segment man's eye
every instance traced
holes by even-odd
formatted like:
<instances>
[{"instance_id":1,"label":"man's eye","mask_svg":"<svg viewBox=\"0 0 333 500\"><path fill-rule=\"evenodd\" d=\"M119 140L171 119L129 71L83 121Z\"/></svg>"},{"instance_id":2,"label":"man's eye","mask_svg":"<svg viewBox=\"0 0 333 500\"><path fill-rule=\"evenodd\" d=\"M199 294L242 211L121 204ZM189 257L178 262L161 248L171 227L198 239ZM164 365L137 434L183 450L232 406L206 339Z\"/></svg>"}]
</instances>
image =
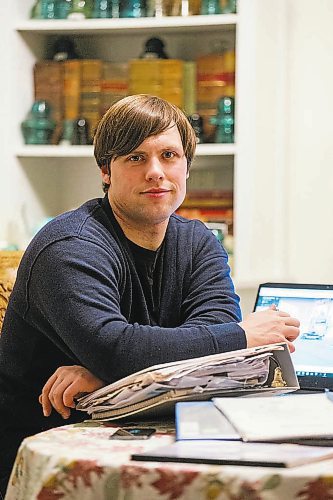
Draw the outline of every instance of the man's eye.
<instances>
[{"instance_id":1,"label":"man's eye","mask_svg":"<svg viewBox=\"0 0 333 500\"><path fill-rule=\"evenodd\" d=\"M168 159L173 158L174 158L175 154L175 153L171 151L167 151L163 153L163 156Z\"/></svg>"},{"instance_id":2,"label":"man's eye","mask_svg":"<svg viewBox=\"0 0 333 500\"><path fill-rule=\"evenodd\" d=\"M142 156L140 155L131 155L129 158L130 161L133 162L137 162L141 160L142 160Z\"/></svg>"}]
</instances>

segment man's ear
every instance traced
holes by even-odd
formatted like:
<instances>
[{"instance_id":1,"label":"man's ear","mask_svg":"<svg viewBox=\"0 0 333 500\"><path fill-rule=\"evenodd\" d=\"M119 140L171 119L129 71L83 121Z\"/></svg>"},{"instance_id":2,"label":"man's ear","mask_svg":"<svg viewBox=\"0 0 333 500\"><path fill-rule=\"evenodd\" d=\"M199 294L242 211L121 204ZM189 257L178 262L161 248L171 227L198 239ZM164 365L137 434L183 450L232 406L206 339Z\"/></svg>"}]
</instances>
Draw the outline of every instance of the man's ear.
<instances>
[{"instance_id":1,"label":"man's ear","mask_svg":"<svg viewBox=\"0 0 333 500\"><path fill-rule=\"evenodd\" d=\"M103 165L101 168L101 174L103 183L108 184L110 184L110 170L108 165Z\"/></svg>"},{"instance_id":2,"label":"man's ear","mask_svg":"<svg viewBox=\"0 0 333 500\"><path fill-rule=\"evenodd\" d=\"M189 173L189 169L186 174L186 179L188 179L190 174Z\"/></svg>"}]
</instances>

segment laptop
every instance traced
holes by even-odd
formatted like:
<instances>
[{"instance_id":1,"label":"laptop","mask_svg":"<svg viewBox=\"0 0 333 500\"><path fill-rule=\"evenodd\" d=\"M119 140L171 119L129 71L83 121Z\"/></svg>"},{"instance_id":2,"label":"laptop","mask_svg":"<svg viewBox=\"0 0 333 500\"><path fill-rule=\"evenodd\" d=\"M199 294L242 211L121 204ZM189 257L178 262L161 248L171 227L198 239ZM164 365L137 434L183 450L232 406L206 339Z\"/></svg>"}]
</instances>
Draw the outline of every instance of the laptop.
<instances>
[{"instance_id":1,"label":"laptop","mask_svg":"<svg viewBox=\"0 0 333 500\"><path fill-rule=\"evenodd\" d=\"M306 393L329 390L333 391L333 285L276 283L262 283L259 287L253 311L263 310L274 304L279 310L287 312L300 321L300 335L294 342L296 350L291 355L300 387L300 392Z\"/></svg>"}]
</instances>

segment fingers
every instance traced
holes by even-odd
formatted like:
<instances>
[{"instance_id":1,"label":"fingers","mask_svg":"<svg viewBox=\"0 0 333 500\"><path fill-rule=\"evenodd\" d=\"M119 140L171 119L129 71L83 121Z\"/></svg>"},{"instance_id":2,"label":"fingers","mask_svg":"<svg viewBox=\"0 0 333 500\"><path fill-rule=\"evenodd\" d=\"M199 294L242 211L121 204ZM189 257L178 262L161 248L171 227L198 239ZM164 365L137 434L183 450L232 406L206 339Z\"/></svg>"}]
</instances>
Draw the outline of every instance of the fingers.
<instances>
[{"instance_id":1,"label":"fingers","mask_svg":"<svg viewBox=\"0 0 333 500\"><path fill-rule=\"evenodd\" d=\"M80 392L79 385L77 381L75 381L65 389L62 399L65 406L68 407L75 408L75 404L74 399L76 395Z\"/></svg>"},{"instance_id":2,"label":"fingers","mask_svg":"<svg viewBox=\"0 0 333 500\"><path fill-rule=\"evenodd\" d=\"M75 365L70 366L59 367L49 379L43 388L42 393L39 400L42 405L44 416L50 416L53 407L65 419L70 416L70 408L75 408L74 398L80 393L85 392L92 392L106 384L90 372L85 367Z\"/></svg>"},{"instance_id":3,"label":"fingers","mask_svg":"<svg viewBox=\"0 0 333 500\"><path fill-rule=\"evenodd\" d=\"M41 395L39 396L39 400L42 405L43 414L47 417L51 414L53 407L63 418L67 419L70 415L70 409L64 404L63 399L63 394L67 387L71 383L63 379L62 369L60 368L49 378L47 382L44 386Z\"/></svg>"},{"instance_id":4,"label":"fingers","mask_svg":"<svg viewBox=\"0 0 333 500\"><path fill-rule=\"evenodd\" d=\"M298 336L300 332L300 321L294 317L290 316L290 314L283 311L278 311L278 315L285 326L283 328L283 333L287 340L292 341L294 341ZM294 346L293 349L294 351Z\"/></svg>"},{"instance_id":5,"label":"fingers","mask_svg":"<svg viewBox=\"0 0 333 500\"><path fill-rule=\"evenodd\" d=\"M47 417L50 416L52 410L52 406L49 399L49 394L52 387L57 378L56 371L48 380L46 384L44 386L42 390L42 394L39 396L39 400L42 405L43 414Z\"/></svg>"},{"instance_id":6,"label":"fingers","mask_svg":"<svg viewBox=\"0 0 333 500\"><path fill-rule=\"evenodd\" d=\"M284 331L284 335L286 339L292 342L293 341L297 338L300 332L299 328L292 326L288 327L286 327Z\"/></svg>"},{"instance_id":7,"label":"fingers","mask_svg":"<svg viewBox=\"0 0 333 500\"><path fill-rule=\"evenodd\" d=\"M290 315L290 314L284 311L282 311L278 310L277 312L278 316L285 317L289 317Z\"/></svg>"},{"instance_id":8,"label":"fingers","mask_svg":"<svg viewBox=\"0 0 333 500\"><path fill-rule=\"evenodd\" d=\"M64 404L63 396L64 392L68 389L68 381L64 380L57 380L50 391L48 398L53 408L66 420L70 415L70 410L68 406Z\"/></svg>"},{"instance_id":9,"label":"fingers","mask_svg":"<svg viewBox=\"0 0 333 500\"><path fill-rule=\"evenodd\" d=\"M288 326L291 326L299 328L300 327L300 323L298 319L291 317L290 317L285 320L285 324Z\"/></svg>"},{"instance_id":10,"label":"fingers","mask_svg":"<svg viewBox=\"0 0 333 500\"><path fill-rule=\"evenodd\" d=\"M288 346L290 352L293 353L295 351L295 347L293 343L287 340L286 341L286 342Z\"/></svg>"}]
</instances>

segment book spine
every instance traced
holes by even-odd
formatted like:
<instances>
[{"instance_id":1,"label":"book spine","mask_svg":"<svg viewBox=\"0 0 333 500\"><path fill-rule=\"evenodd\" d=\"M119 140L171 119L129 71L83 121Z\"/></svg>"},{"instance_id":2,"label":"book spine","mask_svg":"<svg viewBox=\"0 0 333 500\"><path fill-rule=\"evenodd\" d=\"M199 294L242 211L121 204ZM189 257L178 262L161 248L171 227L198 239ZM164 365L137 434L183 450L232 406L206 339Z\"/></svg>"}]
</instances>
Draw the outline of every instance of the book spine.
<instances>
[{"instance_id":1,"label":"book spine","mask_svg":"<svg viewBox=\"0 0 333 500\"><path fill-rule=\"evenodd\" d=\"M64 118L67 120L75 120L79 117L80 111L81 78L81 60L69 60L63 62L64 72Z\"/></svg>"}]
</instances>

